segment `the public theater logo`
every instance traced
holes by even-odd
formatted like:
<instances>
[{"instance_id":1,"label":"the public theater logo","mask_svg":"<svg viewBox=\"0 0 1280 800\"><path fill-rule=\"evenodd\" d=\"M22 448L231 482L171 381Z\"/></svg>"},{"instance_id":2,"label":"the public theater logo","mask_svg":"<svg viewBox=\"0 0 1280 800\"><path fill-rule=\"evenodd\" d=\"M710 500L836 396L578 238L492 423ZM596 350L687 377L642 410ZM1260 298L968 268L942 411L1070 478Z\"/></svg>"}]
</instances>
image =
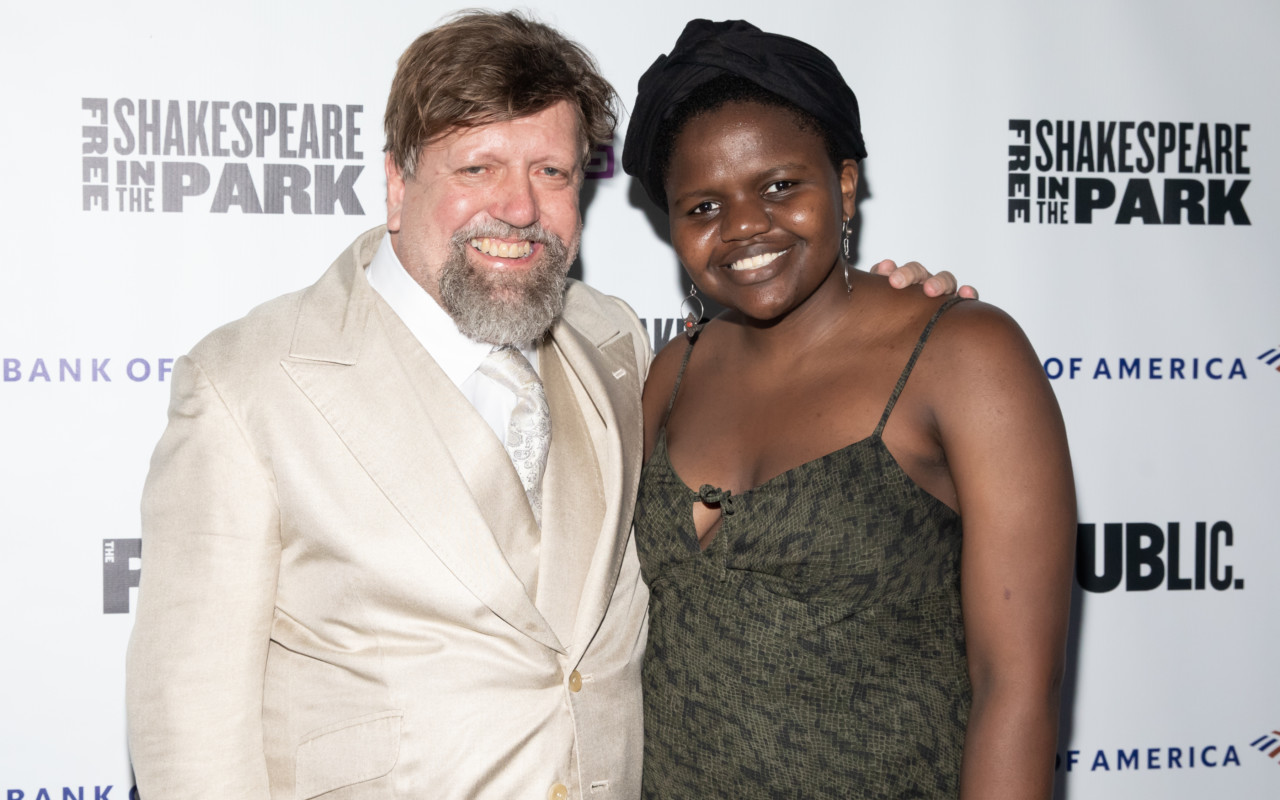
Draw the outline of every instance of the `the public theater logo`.
<instances>
[{"instance_id":1,"label":"the public theater logo","mask_svg":"<svg viewBox=\"0 0 1280 800\"><path fill-rule=\"evenodd\" d=\"M1244 197L1250 184L1250 124L1239 123L1009 119L1007 222L1040 224L1251 225Z\"/></svg>"},{"instance_id":2,"label":"the public theater logo","mask_svg":"<svg viewBox=\"0 0 1280 800\"><path fill-rule=\"evenodd\" d=\"M141 538L136 538L103 540L103 610L104 614L130 613L130 590L138 587L141 573Z\"/></svg>"},{"instance_id":3,"label":"the public theater logo","mask_svg":"<svg viewBox=\"0 0 1280 800\"><path fill-rule=\"evenodd\" d=\"M364 215L354 188L363 169L360 148L363 105L277 103L240 101L82 97L81 200L83 211L139 213L192 211L218 213L320 215Z\"/></svg>"},{"instance_id":4,"label":"the public theater logo","mask_svg":"<svg viewBox=\"0 0 1280 800\"><path fill-rule=\"evenodd\" d=\"M1148 522L1080 523L1077 530L1076 579L1082 590L1095 593L1107 593L1118 589L1127 592L1141 592L1161 589L1173 591L1244 591L1246 583L1233 564L1232 552L1237 543L1237 533L1229 521L1199 522L1192 523L1170 522L1164 525Z\"/></svg>"}]
</instances>

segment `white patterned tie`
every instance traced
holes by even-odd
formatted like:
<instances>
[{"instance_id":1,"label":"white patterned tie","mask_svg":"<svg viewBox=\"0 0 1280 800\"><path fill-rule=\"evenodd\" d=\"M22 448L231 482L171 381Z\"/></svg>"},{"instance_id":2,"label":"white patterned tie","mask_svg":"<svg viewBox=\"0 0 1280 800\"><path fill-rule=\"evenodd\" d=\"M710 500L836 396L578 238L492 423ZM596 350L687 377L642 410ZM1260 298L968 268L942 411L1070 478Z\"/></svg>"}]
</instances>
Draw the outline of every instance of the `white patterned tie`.
<instances>
[{"instance_id":1,"label":"white patterned tie","mask_svg":"<svg viewBox=\"0 0 1280 800\"><path fill-rule=\"evenodd\" d=\"M511 414L504 444L524 488L535 518L540 526L541 516L541 480L546 464L551 434L551 423L549 407L542 382L524 355L515 347L505 346L493 351L479 367L479 372L491 378L512 392L517 397L517 403Z\"/></svg>"}]
</instances>

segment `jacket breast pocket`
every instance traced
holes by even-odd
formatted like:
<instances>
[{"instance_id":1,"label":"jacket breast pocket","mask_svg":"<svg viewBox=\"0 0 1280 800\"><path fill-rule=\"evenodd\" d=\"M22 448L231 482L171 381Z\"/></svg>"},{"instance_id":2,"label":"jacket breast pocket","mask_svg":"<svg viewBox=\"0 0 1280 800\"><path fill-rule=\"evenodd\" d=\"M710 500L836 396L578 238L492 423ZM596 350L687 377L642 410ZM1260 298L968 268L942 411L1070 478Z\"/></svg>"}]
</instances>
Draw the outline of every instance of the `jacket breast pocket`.
<instances>
[{"instance_id":1,"label":"jacket breast pocket","mask_svg":"<svg viewBox=\"0 0 1280 800\"><path fill-rule=\"evenodd\" d=\"M384 711L345 721L313 732L298 746L295 763L296 795L301 800L318 797L339 789L387 775L398 761L402 715L401 711Z\"/></svg>"}]
</instances>

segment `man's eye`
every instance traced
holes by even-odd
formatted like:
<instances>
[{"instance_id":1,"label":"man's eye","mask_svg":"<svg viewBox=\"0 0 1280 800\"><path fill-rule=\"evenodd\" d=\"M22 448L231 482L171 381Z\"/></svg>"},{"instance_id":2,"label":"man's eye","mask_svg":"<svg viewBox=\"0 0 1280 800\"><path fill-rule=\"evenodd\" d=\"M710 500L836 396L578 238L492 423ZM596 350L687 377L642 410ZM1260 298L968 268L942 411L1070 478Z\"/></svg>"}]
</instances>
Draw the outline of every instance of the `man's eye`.
<instances>
[{"instance_id":1,"label":"man's eye","mask_svg":"<svg viewBox=\"0 0 1280 800\"><path fill-rule=\"evenodd\" d=\"M704 201L691 208L689 212L692 215L698 215L707 214L715 210L718 208L717 204L711 201Z\"/></svg>"},{"instance_id":2,"label":"man's eye","mask_svg":"<svg viewBox=\"0 0 1280 800\"><path fill-rule=\"evenodd\" d=\"M768 194L784 191L795 185L795 181L783 180L771 182L765 189L765 193Z\"/></svg>"},{"instance_id":3,"label":"man's eye","mask_svg":"<svg viewBox=\"0 0 1280 800\"><path fill-rule=\"evenodd\" d=\"M485 170L484 166L474 165L465 167L460 171L465 174L475 175L483 173Z\"/></svg>"}]
</instances>

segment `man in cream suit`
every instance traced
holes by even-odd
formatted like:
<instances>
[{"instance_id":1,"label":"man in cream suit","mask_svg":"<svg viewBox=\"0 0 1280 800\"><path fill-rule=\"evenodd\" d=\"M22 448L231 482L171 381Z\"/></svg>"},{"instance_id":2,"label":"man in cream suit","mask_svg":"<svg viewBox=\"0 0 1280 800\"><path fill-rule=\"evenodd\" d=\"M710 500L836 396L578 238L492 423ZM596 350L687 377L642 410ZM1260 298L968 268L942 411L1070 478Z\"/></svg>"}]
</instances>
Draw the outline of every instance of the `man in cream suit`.
<instances>
[{"instance_id":1,"label":"man in cream suit","mask_svg":"<svg viewBox=\"0 0 1280 800\"><path fill-rule=\"evenodd\" d=\"M310 288L269 302L203 340L175 366L169 425L154 455L143 499L143 575L127 670L128 743L144 800L208 798L637 798L642 754L639 674L647 600L629 530L641 455L640 393L650 355L643 329L627 305L565 278L580 241L578 198L588 146L612 140L614 95L585 52L553 30L514 14L467 13L417 39L401 58L386 109L388 224L361 235ZM529 391L540 399L541 456L532 460L516 432ZM496 349L538 372L533 382L512 390L489 367ZM913 264L908 280L929 276Z\"/></svg>"},{"instance_id":2,"label":"man in cream suit","mask_svg":"<svg viewBox=\"0 0 1280 800\"><path fill-rule=\"evenodd\" d=\"M639 669L647 597L628 536L641 453L640 393L650 353L642 327L626 305L565 278L579 242L578 198L588 145L612 141L614 94L585 53L551 29L511 14L468 14L425 34L402 56L387 109L388 226L365 233L308 289L270 302L201 341L175 368L169 426L157 448L143 501L144 574L128 664L129 745L143 798L634 798L638 795L641 748ZM535 512L502 440L518 397L479 369L496 345L514 345L537 367L553 429Z\"/></svg>"}]
</instances>

